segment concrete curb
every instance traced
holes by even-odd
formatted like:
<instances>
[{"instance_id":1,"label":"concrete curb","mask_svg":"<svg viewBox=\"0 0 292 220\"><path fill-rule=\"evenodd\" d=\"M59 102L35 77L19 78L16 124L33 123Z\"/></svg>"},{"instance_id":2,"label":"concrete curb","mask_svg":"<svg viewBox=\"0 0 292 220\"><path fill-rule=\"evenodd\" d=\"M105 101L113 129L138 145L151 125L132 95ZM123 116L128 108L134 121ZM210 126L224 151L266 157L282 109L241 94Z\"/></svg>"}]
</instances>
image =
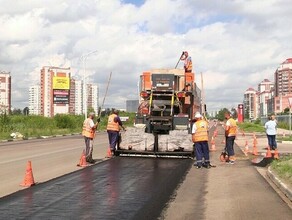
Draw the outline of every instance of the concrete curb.
<instances>
[{"instance_id":1,"label":"concrete curb","mask_svg":"<svg viewBox=\"0 0 292 220\"><path fill-rule=\"evenodd\" d=\"M267 175L272 181L285 195L291 202L292 200L292 190L288 188L286 184L284 183L272 172L270 166L269 168L268 166Z\"/></svg>"},{"instance_id":2,"label":"concrete curb","mask_svg":"<svg viewBox=\"0 0 292 220\"><path fill-rule=\"evenodd\" d=\"M7 142L22 141L28 140L41 139L46 139L50 138L59 137L68 136L81 135L81 133L73 133L71 134L56 135L48 136L33 137L25 138L19 138L15 139L1 140L0 142Z\"/></svg>"}]
</instances>

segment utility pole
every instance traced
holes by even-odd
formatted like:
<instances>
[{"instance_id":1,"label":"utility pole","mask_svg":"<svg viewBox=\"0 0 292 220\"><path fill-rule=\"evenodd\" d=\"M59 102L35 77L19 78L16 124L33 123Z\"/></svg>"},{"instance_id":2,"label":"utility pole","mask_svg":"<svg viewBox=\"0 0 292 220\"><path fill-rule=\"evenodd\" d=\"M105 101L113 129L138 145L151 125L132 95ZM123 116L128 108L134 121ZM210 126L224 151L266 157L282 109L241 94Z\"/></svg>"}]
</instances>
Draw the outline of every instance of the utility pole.
<instances>
[{"instance_id":1,"label":"utility pole","mask_svg":"<svg viewBox=\"0 0 292 220\"><path fill-rule=\"evenodd\" d=\"M290 97L288 98L289 104L289 135L291 138L291 113L292 101L292 97Z\"/></svg>"},{"instance_id":2,"label":"utility pole","mask_svg":"<svg viewBox=\"0 0 292 220\"><path fill-rule=\"evenodd\" d=\"M201 71L201 101L202 107L201 106L202 109L202 113L204 117L205 115L205 97L204 88L203 79L203 75Z\"/></svg>"}]
</instances>

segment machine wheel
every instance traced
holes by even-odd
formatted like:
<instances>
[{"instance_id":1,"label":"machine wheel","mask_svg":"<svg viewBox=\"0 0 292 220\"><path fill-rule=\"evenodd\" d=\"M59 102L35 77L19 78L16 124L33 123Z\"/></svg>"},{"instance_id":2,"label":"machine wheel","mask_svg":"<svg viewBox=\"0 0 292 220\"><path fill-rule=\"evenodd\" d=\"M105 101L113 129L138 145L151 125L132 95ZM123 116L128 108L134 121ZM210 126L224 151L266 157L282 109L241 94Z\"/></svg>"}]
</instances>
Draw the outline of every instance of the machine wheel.
<instances>
[{"instance_id":1,"label":"machine wheel","mask_svg":"<svg viewBox=\"0 0 292 220\"><path fill-rule=\"evenodd\" d=\"M220 155L220 157L219 157L221 162L226 162L228 158L228 156L226 152L222 152Z\"/></svg>"}]
</instances>

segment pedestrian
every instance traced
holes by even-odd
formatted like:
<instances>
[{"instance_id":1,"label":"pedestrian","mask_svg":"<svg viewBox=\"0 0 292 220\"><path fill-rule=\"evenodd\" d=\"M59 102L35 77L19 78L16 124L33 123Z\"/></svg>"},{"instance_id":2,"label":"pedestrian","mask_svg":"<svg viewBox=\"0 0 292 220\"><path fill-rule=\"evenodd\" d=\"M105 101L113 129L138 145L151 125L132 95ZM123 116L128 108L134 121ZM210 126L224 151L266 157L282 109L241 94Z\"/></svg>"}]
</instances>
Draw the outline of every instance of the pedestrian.
<instances>
[{"instance_id":1,"label":"pedestrian","mask_svg":"<svg viewBox=\"0 0 292 220\"><path fill-rule=\"evenodd\" d=\"M196 163L193 165L198 169L202 168L202 166L208 169L211 168L209 155L208 136L208 125L207 121L204 120L202 116L199 112L196 112L194 117L196 121L193 125L192 128L192 140L194 143L195 147Z\"/></svg>"},{"instance_id":2,"label":"pedestrian","mask_svg":"<svg viewBox=\"0 0 292 220\"><path fill-rule=\"evenodd\" d=\"M236 135L237 129L237 125L235 120L231 117L231 113L229 111L224 114L226 120L227 120L225 124L225 135L226 139L225 143L226 143L225 149L226 149L228 156L228 160L227 158L226 163L230 164L234 164L235 160L234 143Z\"/></svg>"},{"instance_id":3,"label":"pedestrian","mask_svg":"<svg viewBox=\"0 0 292 220\"><path fill-rule=\"evenodd\" d=\"M190 56L189 56L187 51L184 51L182 54L182 55L180 59L184 61L184 66L185 72L192 72L192 60Z\"/></svg>"},{"instance_id":4,"label":"pedestrian","mask_svg":"<svg viewBox=\"0 0 292 220\"><path fill-rule=\"evenodd\" d=\"M84 136L85 144L85 151L86 161L90 163L95 163L95 162L92 157L93 149L93 140L95 136L95 132L97 127L100 120L99 118L98 118L96 123L94 124L93 120L95 116L95 113L91 112L90 112L87 119L84 120L83 127L82 135Z\"/></svg>"},{"instance_id":5,"label":"pedestrian","mask_svg":"<svg viewBox=\"0 0 292 220\"><path fill-rule=\"evenodd\" d=\"M277 147L276 137L277 131L277 122L273 113L270 117L269 115L269 122L268 120L265 124L266 133L268 140L268 144L271 150L275 150Z\"/></svg>"},{"instance_id":6,"label":"pedestrian","mask_svg":"<svg viewBox=\"0 0 292 220\"><path fill-rule=\"evenodd\" d=\"M107 130L109 142L109 146L111 151L111 155L114 155L116 148L117 145L119 141L119 137L120 127L124 130L125 130L125 127L123 125L119 116L119 111L115 109L114 109L111 115L109 115L107 127Z\"/></svg>"}]
</instances>

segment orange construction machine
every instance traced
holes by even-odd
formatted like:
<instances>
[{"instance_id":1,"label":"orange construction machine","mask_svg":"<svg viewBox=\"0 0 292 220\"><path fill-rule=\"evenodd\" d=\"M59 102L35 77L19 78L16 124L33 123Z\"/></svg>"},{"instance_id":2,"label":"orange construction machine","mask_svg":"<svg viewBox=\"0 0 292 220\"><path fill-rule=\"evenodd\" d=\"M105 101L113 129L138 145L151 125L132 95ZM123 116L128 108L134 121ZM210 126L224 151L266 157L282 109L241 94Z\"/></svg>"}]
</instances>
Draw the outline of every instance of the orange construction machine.
<instances>
[{"instance_id":1,"label":"orange construction machine","mask_svg":"<svg viewBox=\"0 0 292 220\"><path fill-rule=\"evenodd\" d=\"M191 123L195 112L201 110L200 101L200 91L195 82L195 74L186 72L182 69L155 69L153 70L144 72L140 77L140 99L134 128L128 128L126 133L123 134L122 141L118 147L117 154L124 154L147 155L152 154L156 155L193 156L193 144L191 138Z\"/></svg>"}]
</instances>

